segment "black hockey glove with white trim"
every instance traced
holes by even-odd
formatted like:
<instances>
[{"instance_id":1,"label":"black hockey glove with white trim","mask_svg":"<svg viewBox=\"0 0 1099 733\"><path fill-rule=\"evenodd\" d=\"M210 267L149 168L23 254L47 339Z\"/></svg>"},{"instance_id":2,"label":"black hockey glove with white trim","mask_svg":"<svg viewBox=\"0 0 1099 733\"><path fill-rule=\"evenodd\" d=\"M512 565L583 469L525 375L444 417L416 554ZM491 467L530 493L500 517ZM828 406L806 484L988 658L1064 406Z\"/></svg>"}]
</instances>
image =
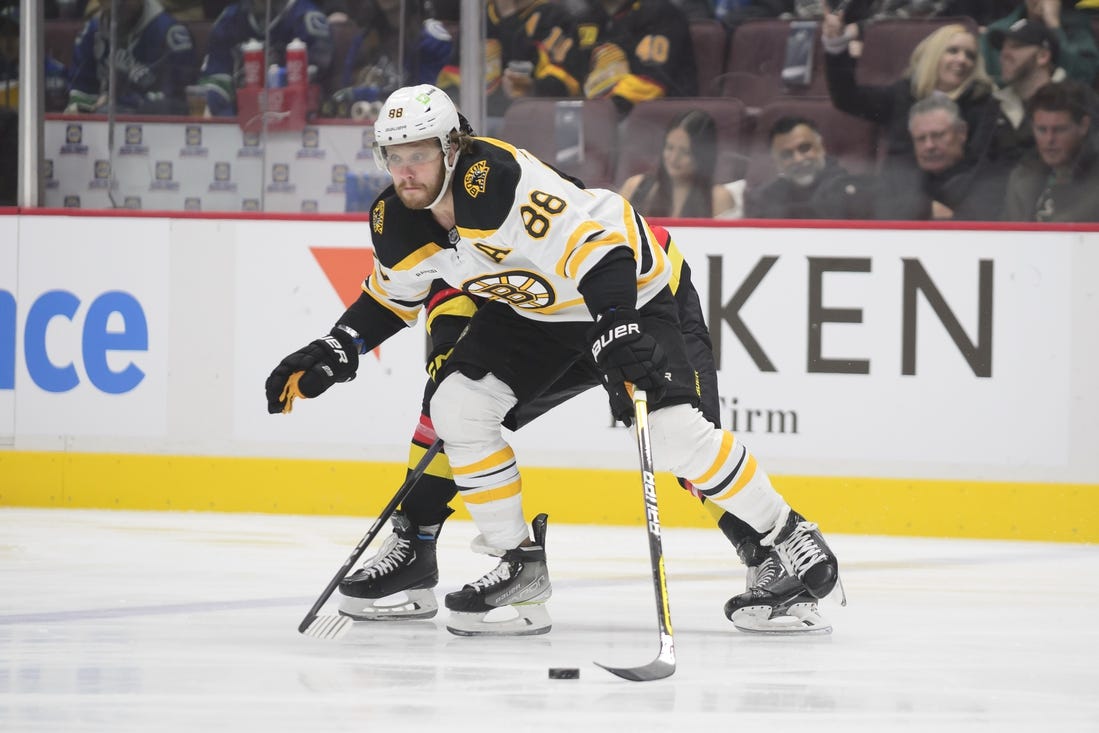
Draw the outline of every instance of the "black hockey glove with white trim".
<instances>
[{"instance_id":1,"label":"black hockey glove with white trim","mask_svg":"<svg viewBox=\"0 0 1099 733\"><path fill-rule=\"evenodd\" d=\"M647 392L651 401L658 401L663 395L669 382L666 374L667 358L662 347L653 337L645 333L642 329L638 312L631 308L613 308L601 313L589 334L592 341L591 352L607 383L612 389L612 395L620 391L622 383L629 383ZM632 415L632 403L628 406L616 404L621 400L614 400L615 417L621 420L623 407L627 416Z\"/></svg>"},{"instance_id":2,"label":"black hockey glove with white trim","mask_svg":"<svg viewBox=\"0 0 1099 733\"><path fill-rule=\"evenodd\" d=\"M321 394L336 382L345 382L354 379L359 359L360 340L350 328L341 325L336 327L326 336L285 357L268 377L265 387L269 414L290 413L294 399L298 397L312 398Z\"/></svg>"}]
</instances>

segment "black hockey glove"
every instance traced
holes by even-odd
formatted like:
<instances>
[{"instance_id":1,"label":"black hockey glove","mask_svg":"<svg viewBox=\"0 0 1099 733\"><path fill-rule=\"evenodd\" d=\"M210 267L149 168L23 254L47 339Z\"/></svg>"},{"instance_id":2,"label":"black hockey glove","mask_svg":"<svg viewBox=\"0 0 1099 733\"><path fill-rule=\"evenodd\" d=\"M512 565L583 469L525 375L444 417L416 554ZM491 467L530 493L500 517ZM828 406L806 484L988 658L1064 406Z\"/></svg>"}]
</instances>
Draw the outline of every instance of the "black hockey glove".
<instances>
[{"instance_id":1,"label":"black hockey glove","mask_svg":"<svg viewBox=\"0 0 1099 733\"><path fill-rule=\"evenodd\" d=\"M285 357L273 371L265 383L269 414L290 413L294 399L298 397L312 398L321 394L336 382L351 381L355 376L359 359L359 346L353 334L338 325L328 335Z\"/></svg>"},{"instance_id":2,"label":"black hockey glove","mask_svg":"<svg viewBox=\"0 0 1099 733\"><path fill-rule=\"evenodd\" d=\"M623 383L629 383L647 392L651 401L659 400L665 392L668 382L666 374L667 358L663 349L655 339L642 331L638 312L630 308L615 308L601 313L590 333L592 341L591 354L602 372L613 397L620 395ZM628 407L620 404L621 399L614 399L612 407L616 418L623 420L623 410L626 416L632 416L632 402Z\"/></svg>"}]
</instances>

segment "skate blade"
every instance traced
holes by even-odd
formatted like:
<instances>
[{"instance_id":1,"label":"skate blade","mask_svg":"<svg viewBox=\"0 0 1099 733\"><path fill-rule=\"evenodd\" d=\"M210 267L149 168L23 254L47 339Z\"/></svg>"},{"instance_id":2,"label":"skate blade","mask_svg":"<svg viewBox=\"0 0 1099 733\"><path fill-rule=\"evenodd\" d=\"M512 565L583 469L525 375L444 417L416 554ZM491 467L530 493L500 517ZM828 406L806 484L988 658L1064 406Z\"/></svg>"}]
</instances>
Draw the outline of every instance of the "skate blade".
<instances>
[{"instance_id":1,"label":"skate blade","mask_svg":"<svg viewBox=\"0 0 1099 733\"><path fill-rule=\"evenodd\" d=\"M352 619L339 615L324 615L315 618L306 628L301 631L303 635L326 640L335 640L344 636L351 629Z\"/></svg>"},{"instance_id":2,"label":"skate blade","mask_svg":"<svg viewBox=\"0 0 1099 733\"><path fill-rule=\"evenodd\" d=\"M775 609L767 605L745 607L734 612L731 619L734 627L743 632L753 634L788 635L798 635L810 633L827 634L832 633L832 626L815 608L815 603L795 603L784 611Z\"/></svg>"},{"instance_id":3,"label":"skate blade","mask_svg":"<svg viewBox=\"0 0 1099 733\"><path fill-rule=\"evenodd\" d=\"M343 616L359 621L397 621L434 618L437 614L438 605L432 590L414 590L392 595L382 599L367 599L341 595L339 613Z\"/></svg>"},{"instance_id":4,"label":"skate blade","mask_svg":"<svg viewBox=\"0 0 1099 733\"><path fill-rule=\"evenodd\" d=\"M470 613L451 611L446 628L452 634L465 637L478 636L530 636L548 633L553 625L543 603L536 604L516 604L510 607L516 612L516 616L500 620L496 620L485 618L494 611L479 613Z\"/></svg>"}]
</instances>

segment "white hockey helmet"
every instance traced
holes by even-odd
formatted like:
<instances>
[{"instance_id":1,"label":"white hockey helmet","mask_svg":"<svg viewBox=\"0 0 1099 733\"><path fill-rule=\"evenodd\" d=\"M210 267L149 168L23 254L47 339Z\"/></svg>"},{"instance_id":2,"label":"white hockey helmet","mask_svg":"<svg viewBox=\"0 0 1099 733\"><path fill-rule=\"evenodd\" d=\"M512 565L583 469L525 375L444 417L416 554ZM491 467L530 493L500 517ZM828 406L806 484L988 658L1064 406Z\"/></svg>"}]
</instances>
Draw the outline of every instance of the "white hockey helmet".
<instances>
[{"instance_id":1,"label":"white hockey helmet","mask_svg":"<svg viewBox=\"0 0 1099 733\"><path fill-rule=\"evenodd\" d=\"M422 84L398 89L389 96L381 108L374 126L374 137L373 152L375 161L380 170L387 170L383 147L436 138L444 154L449 150L451 133L460 129L460 121L457 109L448 95L442 90L430 84ZM448 172L454 168L445 158Z\"/></svg>"}]
</instances>

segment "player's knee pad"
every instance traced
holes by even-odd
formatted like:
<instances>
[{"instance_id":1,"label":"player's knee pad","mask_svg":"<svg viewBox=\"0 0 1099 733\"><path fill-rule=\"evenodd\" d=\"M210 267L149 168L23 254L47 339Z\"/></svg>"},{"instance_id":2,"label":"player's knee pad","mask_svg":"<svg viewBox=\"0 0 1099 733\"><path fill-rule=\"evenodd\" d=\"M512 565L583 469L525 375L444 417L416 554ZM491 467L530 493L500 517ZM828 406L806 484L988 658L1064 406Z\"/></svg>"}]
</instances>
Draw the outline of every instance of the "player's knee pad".
<instances>
[{"instance_id":1,"label":"player's knee pad","mask_svg":"<svg viewBox=\"0 0 1099 733\"><path fill-rule=\"evenodd\" d=\"M694 477L710 465L721 446L722 432L709 423L699 410L689 405L673 405L652 412L649 417L650 434L653 447L654 461L657 469L669 471L678 476Z\"/></svg>"},{"instance_id":2,"label":"player's knee pad","mask_svg":"<svg viewBox=\"0 0 1099 733\"><path fill-rule=\"evenodd\" d=\"M453 455L455 450L462 447L490 443L501 439L501 423L504 417L517 401L510 387L490 373L478 380L474 380L459 372L452 372L441 382L431 400L431 416L436 433L444 441L447 451Z\"/></svg>"}]
</instances>

